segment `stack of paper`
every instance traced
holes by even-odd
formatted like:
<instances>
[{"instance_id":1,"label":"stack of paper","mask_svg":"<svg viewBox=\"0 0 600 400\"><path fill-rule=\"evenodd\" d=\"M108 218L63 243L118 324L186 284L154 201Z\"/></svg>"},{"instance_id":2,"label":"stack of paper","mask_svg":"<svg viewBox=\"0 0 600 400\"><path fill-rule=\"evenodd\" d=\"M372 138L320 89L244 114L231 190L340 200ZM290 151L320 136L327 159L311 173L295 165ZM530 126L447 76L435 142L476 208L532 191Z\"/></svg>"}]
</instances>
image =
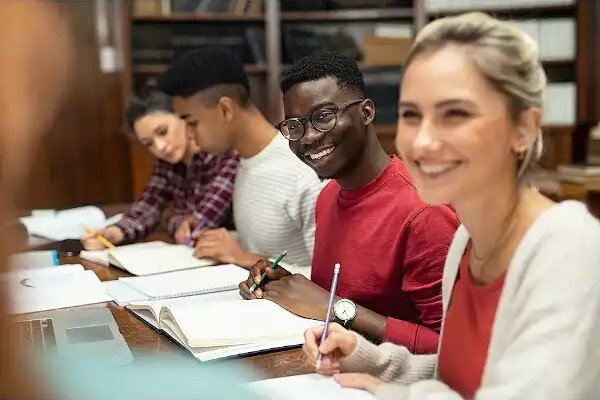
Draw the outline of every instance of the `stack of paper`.
<instances>
[{"instance_id":1,"label":"stack of paper","mask_svg":"<svg viewBox=\"0 0 600 400\"><path fill-rule=\"evenodd\" d=\"M110 297L106 294L100 281L93 271L85 271L81 265L69 265L65 266L28 270L10 273L6 277L9 281L9 286L12 299L11 313L15 314L28 313L98 303L111 301Z\"/></svg>"},{"instance_id":2,"label":"stack of paper","mask_svg":"<svg viewBox=\"0 0 600 400\"><path fill-rule=\"evenodd\" d=\"M117 222L123 216L119 214L106 220L105 214L99 208L91 206L86 206L57 212L48 212L41 215L32 216L21 218L20 222L24 224L28 231L29 235L33 235L56 241L68 239L79 239L85 232L85 227L94 228L100 228L111 225Z\"/></svg>"}]
</instances>

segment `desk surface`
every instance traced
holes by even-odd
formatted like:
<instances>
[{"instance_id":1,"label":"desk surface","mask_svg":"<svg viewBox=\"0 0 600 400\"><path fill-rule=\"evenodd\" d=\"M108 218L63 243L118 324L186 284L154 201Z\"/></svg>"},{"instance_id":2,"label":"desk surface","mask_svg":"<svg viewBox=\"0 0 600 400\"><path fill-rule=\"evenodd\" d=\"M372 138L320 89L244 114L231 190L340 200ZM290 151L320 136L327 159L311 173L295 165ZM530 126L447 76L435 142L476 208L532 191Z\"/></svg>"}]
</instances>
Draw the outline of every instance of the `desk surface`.
<instances>
[{"instance_id":1,"label":"desk surface","mask_svg":"<svg viewBox=\"0 0 600 400\"><path fill-rule=\"evenodd\" d=\"M148 357L149 354L163 353L167 352L172 355L179 354L183 357L193 359L189 353L165 336L159 333L144 323L124 308L112 303L93 305L93 307L109 307L121 331L135 358ZM294 349L274 352L253 356L221 361L223 363L229 363L251 367L256 373L261 374L266 378L272 378L309 373L315 371L306 361L301 349ZM113 280L121 276L131 276L127 272L111 267L105 267L88 262L77 257L66 257L61 260L62 263L81 263L85 269L94 271L102 281ZM165 235L150 235L146 240L166 240Z\"/></svg>"}]
</instances>

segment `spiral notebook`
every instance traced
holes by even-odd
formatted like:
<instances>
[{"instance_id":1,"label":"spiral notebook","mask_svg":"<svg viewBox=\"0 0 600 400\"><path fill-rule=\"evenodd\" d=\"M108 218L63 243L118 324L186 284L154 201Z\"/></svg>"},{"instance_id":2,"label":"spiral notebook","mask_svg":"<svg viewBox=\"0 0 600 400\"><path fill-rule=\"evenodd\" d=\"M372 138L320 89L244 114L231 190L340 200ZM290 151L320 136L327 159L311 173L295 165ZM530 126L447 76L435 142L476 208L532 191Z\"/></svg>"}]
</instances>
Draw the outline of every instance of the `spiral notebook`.
<instances>
[{"instance_id":1,"label":"spiral notebook","mask_svg":"<svg viewBox=\"0 0 600 400\"><path fill-rule=\"evenodd\" d=\"M147 276L119 278L119 281L149 297L152 300L197 295L238 289L239 282L245 281L248 277L248 271L236 265L228 264L208 267L191 269Z\"/></svg>"}]
</instances>

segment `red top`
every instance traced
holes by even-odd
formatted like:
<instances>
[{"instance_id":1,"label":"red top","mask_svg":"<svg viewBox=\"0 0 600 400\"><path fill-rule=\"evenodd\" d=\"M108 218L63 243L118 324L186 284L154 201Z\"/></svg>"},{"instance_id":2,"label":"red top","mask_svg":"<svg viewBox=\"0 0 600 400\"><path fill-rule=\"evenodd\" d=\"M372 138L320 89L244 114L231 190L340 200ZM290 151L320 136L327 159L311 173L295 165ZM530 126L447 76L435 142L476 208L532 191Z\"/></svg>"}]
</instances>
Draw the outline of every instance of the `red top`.
<instances>
[{"instance_id":1,"label":"red top","mask_svg":"<svg viewBox=\"0 0 600 400\"><path fill-rule=\"evenodd\" d=\"M469 261L470 246L468 246L460 265L459 272L453 291L450 305L447 312L439 357L439 373L442 380L451 388L459 393L463 398L473 398L480 385L486 360L492 328L498 303L505 279L505 273L487 285L480 285L473 281L469 269Z\"/></svg>"},{"instance_id":2,"label":"red top","mask_svg":"<svg viewBox=\"0 0 600 400\"><path fill-rule=\"evenodd\" d=\"M316 227L311 279L326 290L330 289L334 264L339 262L341 266L336 295L353 301L388 318L386 327L385 340L404 345L414 353L436 353L442 312L441 299L441 283L444 261L458 224L456 214L448 206L432 207L425 204L420 200L402 161L394 157L378 177L363 187L355 190L343 191L335 181L331 181L321 192L316 204Z\"/></svg>"}]
</instances>

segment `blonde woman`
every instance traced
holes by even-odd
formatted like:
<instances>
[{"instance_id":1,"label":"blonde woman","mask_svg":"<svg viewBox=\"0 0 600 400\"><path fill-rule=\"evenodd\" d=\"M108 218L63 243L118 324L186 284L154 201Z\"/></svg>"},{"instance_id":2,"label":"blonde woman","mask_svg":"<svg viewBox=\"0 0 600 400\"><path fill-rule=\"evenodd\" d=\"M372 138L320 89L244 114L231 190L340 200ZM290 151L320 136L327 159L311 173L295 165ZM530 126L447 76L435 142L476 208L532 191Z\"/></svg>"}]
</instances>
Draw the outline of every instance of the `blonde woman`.
<instances>
[{"instance_id":1,"label":"blonde woman","mask_svg":"<svg viewBox=\"0 0 600 400\"><path fill-rule=\"evenodd\" d=\"M600 225L581 203L571 201L555 204L525 183L528 169L541 153L541 111L546 79L534 41L512 25L477 12L433 21L420 32L408 56L401 90L396 145L414 179L419 195L429 204L452 204L462 223L455 236L446 261L443 282L443 326L437 355L411 355L406 348L387 343L377 346L333 323L326 340L318 347L322 329L307 330L304 350L313 364L319 350L325 354L320 373L332 374L341 385L365 389L384 399L581 399L600 398Z\"/></svg>"}]
</instances>

